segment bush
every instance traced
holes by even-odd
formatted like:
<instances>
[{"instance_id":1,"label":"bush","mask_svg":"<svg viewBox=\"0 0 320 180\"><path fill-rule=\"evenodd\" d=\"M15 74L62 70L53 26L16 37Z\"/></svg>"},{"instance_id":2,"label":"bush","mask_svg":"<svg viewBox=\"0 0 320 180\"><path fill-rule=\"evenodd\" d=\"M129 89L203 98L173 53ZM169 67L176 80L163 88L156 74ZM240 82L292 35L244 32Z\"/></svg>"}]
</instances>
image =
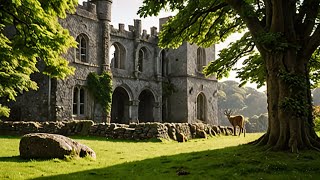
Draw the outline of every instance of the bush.
<instances>
[{"instance_id":1,"label":"bush","mask_svg":"<svg viewBox=\"0 0 320 180\"><path fill-rule=\"evenodd\" d=\"M315 125L314 130L316 131L320 131L320 106L314 106L313 109L314 121Z\"/></svg>"},{"instance_id":2,"label":"bush","mask_svg":"<svg viewBox=\"0 0 320 180\"><path fill-rule=\"evenodd\" d=\"M320 131L320 117L315 117L314 123L315 123L314 131L315 130L316 131Z\"/></svg>"}]
</instances>

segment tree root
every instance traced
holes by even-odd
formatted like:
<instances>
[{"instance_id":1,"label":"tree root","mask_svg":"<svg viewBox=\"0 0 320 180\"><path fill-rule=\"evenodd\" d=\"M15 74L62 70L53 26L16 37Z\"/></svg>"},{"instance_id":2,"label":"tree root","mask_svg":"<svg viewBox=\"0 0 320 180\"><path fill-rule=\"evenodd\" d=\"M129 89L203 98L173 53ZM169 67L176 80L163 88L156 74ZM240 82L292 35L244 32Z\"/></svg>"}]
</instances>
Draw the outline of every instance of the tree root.
<instances>
[{"instance_id":1,"label":"tree root","mask_svg":"<svg viewBox=\"0 0 320 180\"><path fill-rule=\"evenodd\" d=\"M247 144L251 145L255 145L259 143L261 139L265 136L265 134L258 139L248 143Z\"/></svg>"}]
</instances>

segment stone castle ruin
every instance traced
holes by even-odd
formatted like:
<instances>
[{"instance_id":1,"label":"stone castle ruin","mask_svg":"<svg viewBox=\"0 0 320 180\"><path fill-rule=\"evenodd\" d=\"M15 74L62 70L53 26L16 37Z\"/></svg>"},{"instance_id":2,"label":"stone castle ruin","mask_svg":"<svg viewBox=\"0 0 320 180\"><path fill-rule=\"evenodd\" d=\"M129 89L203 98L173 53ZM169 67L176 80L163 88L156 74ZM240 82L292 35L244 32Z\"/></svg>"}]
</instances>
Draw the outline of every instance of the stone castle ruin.
<instances>
[{"instance_id":1,"label":"stone castle ruin","mask_svg":"<svg viewBox=\"0 0 320 180\"><path fill-rule=\"evenodd\" d=\"M205 77L202 72L203 67L215 58L215 47L203 48L186 42L177 49L162 49L158 47L158 32L156 27L152 27L149 35L146 30L142 30L141 21L136 19L133 25L129 25L127 31L121 23L117 29L110 24L112 0L93 0L78 6L75 14L71 14L65 19L60 21L63 27L67 28L78 43L78 47L70 49L65 56L71 66L76 67L75 74L64 80L51 79L37 72L32 77L38 84L39 90L27 92L17 98L17 101L11 104L11 119L28 121L32 120L43 121L80 119L88 119L98 122L104 122L102 109L94 100L87 88L87 77L90 72L95 72L99 74L104 71L111 71L113 80L112 106L110 116L110 122L127 124L131 122L161 122L190 123L201 122L211 124L217 124L217 80L213 77ZM169 18L163 18L159 20L160 30L162 25ZM39 69L45 68L39 63Z\"/></svg>"}]
</instances>

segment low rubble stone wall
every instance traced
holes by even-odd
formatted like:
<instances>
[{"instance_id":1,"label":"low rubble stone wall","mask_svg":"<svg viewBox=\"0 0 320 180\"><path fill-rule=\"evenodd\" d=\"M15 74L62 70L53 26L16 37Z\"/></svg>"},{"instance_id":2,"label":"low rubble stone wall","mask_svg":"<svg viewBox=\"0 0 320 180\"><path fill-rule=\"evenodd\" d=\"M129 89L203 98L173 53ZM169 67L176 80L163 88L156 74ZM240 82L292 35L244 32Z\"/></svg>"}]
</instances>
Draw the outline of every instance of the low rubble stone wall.
<instances>
[{"instance_id":1,"label":"low rubble stone wall","mask_svg":"<svg viewBox=\"0 0 320 180\"><path fill-rule=\"evenodd\" d=\"M190 123L169 123L149 122L145 123L117 124L114 123L108 124L103 123L97 124L90 120L73 120L71 121L41 122L6 121L0 123L0 135L22 135L30 133L48 133L59 134L67 136L81 135L86 136L98 136L116 139L144 140L153 138L158 139L177 140L177 133L182 134L189 139L196 138L206 138L209 134L210 136L223 135L232 135L232 128L224 126L218 126L200 123L188 124Z\"/></svg>"}]
</instances>

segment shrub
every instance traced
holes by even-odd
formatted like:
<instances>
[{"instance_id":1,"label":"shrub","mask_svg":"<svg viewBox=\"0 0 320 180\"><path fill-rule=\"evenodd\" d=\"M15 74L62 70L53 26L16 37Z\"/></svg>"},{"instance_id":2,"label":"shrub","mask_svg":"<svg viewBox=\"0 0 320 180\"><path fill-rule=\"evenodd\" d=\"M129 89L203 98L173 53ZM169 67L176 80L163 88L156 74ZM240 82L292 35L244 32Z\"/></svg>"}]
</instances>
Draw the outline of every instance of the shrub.
<instances>
[{"instance_id":1,"label":"shrub","mask_svg":"<svg viewBox=\"0 0 320 180\"><path fill-rule=\"evenodd\" d=\"M315 127L314 126L315 130L316 131L320 131L320 106L314 106L313 108L313 112Z\"/></svg>"}]
</instances>

